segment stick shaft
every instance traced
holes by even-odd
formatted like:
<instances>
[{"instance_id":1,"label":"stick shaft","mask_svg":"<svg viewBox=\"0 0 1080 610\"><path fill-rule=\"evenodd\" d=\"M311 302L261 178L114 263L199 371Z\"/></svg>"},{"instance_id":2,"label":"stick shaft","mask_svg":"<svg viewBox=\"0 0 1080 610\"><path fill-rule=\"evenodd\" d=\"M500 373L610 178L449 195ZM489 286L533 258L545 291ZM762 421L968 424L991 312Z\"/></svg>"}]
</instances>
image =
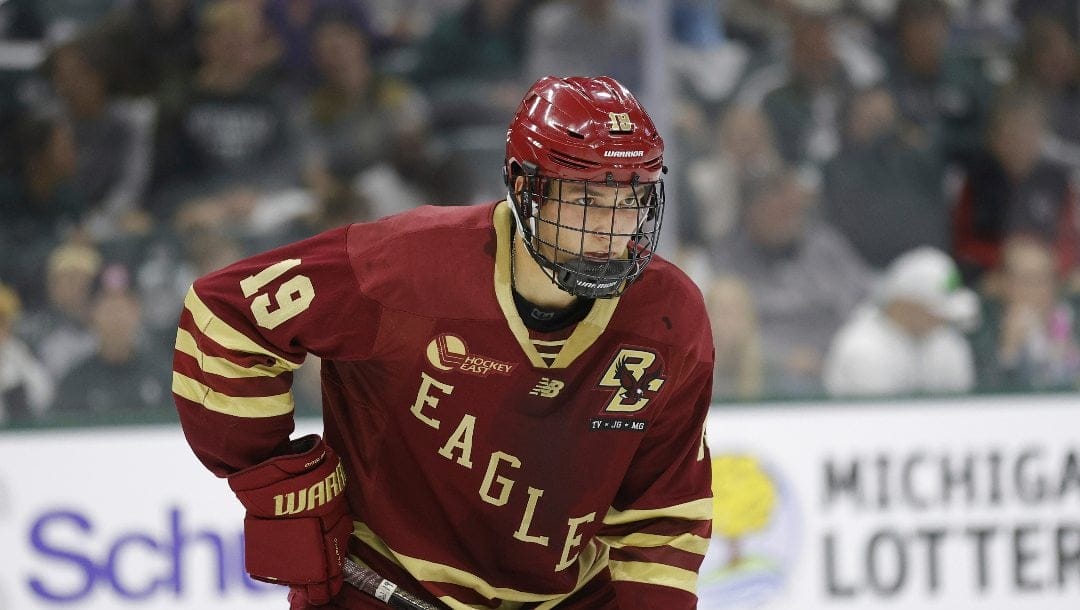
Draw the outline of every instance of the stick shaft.
<instances>
[{"instance_id":1,"label":"stick shaft","mask_svg":"<svg viewBox=\"0 0 1080 610\"><path fill-rule=\"evenodd\" d=\"M349 584L382 601L389 606L406 610L438 610L435 606L407 592L400 589L393 583L385 579L369 568L362 566L347 558L343 567L344 578Z\"/></svg>"}]
</instances>

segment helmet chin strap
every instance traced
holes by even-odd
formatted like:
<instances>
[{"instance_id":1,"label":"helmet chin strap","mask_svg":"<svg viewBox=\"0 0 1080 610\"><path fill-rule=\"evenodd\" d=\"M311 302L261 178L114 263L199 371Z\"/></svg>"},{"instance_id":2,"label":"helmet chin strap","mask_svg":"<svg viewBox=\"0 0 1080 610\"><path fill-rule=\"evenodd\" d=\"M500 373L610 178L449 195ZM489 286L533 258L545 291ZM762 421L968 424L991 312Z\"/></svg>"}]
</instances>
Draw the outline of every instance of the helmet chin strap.
<instances>
[{"instance_id":1,"label":"helmet chin strap","mask_svg":"<svg viewBox=\"0 0 1080 610\"><path fill-rule=\"evenodd\" d=\"M618 259L601 262L594 262L580 258L553 266L555 283L562 289L576 296L593 299L600 298L610 298L616 296L622 284L634 263L631 259Z\"/></svg>"},{"instance_id":2,"label":"helmet chin strap","mask_svg":"<svg viewBox=\"0 0 1080 610\"><path fill-rule=\"evenodd\" d=\"M514 192L509 188L507 191L507 200L511 205L512 214L519 233L526 235L532 236L536 235L536 222L535 217L538 212L536 204L531 202L532 212L527 220L529 224L527 233L524 229L523 223L526 219L521 218L518 207L519 200L515 196Z\"/></svg>"}]
</instances>

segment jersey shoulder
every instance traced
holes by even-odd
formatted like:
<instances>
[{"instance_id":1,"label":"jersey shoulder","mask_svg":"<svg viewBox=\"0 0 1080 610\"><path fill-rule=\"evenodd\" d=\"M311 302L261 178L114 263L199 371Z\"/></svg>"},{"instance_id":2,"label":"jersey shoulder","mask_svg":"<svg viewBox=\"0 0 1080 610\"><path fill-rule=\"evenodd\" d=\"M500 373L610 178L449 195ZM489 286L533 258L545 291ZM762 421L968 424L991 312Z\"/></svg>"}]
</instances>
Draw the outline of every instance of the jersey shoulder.
<instances>
[{"instance_id":1,"label":"jersey shoulder","mask_svg":"<svg viewBox=\"0 0 1080 610\"><path fill-rule=\"evenodd\" d=\"M385 251L401 240L421 241L444 238L448 233L470 229L491 230L494 205L443 206L425 205L408 211L386 217L370 222L349 225L349 247L351 252L361 253L367 250Z\"/></svg>"},{"instance_id":2,"label":"jersey shoulder","mask_svg":"<svg viewBox=\"0 0 1080 610\"><path fill-rule=\"evenodd\" d=\"M491 293L496 244L493 220L494 204L446 207L425 206L373 222L353 224L348 228L347 249L351 267L363 293L389 307L424 315L454 315L454 304L460 304L483 316L491 313L476 311L481 306L474 295Z\"/></svg>"},{"instance_id":3,"label":"jersey shoulder","mask_svg":"<svg viewBox=\"0 0 1080 610\"><path fill-rule=\"evenodd\" d=\"M712 351L711 329L701 290L680 268L655 253L646 270L634 284L629 287L620 300L618 320L624 325L630 325L630 331L705 354Z\"/></svg>"}]
</instances>

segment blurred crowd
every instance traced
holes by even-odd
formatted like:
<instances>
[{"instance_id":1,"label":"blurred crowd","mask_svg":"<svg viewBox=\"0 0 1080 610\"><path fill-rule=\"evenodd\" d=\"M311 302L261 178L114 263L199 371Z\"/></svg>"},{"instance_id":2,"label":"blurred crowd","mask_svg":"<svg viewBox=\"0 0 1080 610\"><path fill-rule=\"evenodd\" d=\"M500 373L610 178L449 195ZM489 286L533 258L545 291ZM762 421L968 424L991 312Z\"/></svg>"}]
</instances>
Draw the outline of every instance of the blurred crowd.
<instances>
[{"instance_id":1,"label":"blurred crowd","mask_svg":"<svg viewBox=\"0 0 1080 610\"><path fill-rule=\"evenodd\" d=\"M501 199L505 127L528 84L543 74L609 74L631 87L663 121L670 193L665 252L691 274L707 298L716 346L715 398L717 402L1077 390L1080 385L1080 237L1076 207L1080 159L1080 3L1058 0L6 0L0 14L0 426L83 421L100 417L169 418L171 350L183 295L194 278L245 256L349 222L369 220L424 204L465 205ZM299 413L318 413L317 363L309 361L295 378Z\"/></svg>"}]
</instances>

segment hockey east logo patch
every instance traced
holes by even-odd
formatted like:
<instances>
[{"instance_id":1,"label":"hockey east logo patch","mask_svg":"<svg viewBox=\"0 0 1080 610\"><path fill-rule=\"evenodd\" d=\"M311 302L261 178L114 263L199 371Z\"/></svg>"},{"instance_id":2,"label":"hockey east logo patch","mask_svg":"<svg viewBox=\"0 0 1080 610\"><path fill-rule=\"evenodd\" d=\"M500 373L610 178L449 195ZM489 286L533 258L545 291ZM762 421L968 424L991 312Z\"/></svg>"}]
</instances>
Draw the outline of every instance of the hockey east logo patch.
<instances>
[{"instance_id":1,"label":"hockey east logo patch","mask_svg":"<svg viewBox=\"0 0 1080 610\"><path fill-rule=\"evenodd\" d=\"M498 360L470 352L466 343L462 338L454 334L444 333L430 341L426 349L426 356L429 362L436 368L443 371L457 370L470 374L485 377L493 372L503 375L510 375L517 364Z\"/></svg>"}]
</instances>

